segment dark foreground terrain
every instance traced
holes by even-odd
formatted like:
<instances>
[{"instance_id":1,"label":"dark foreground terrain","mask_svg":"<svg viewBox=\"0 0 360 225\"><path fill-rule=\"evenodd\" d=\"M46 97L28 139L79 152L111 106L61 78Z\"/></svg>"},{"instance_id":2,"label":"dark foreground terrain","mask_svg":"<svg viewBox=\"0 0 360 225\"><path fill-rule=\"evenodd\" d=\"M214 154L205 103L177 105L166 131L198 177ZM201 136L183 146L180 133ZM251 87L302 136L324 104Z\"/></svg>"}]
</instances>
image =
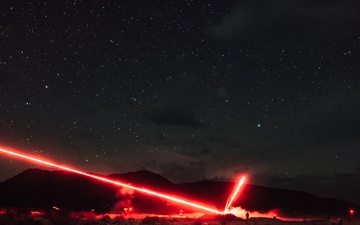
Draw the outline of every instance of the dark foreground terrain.
<instances>
[{"instance_id":1,"label":"dark foreground terrain","mask_svg":"<svg viewBox=\"0 0 360 225\"><path fill-rule=\"evenodd\" d=\"M4 215L0 215L0 225L360 225L360 220L343 220L339 218L331 220L302 220L286 221L270 218L250 218L247 220L236 218L217 218L193 219L189 218L183 219L170 218L148 217L142 219L124 218L120 217L112 219L107 216L100 218L72 218L68 216L56 216L52 215L48 216L32 216L27 215L17 216L9 214Z\"/></svg>"},{"instance_id":2,"label":"dark foreground terrain","mask_svg":"<svg viewBox=\"0 0 360 225\"><path fill-rule=\"evenodd\" d=\"M164 200L139 193L119 193L120 187L105 183L86 177L62 171L51 171L35 169L30 169L0 183L0 208L12 207L17 208L26 208L34 210L45 209L50 209L54 206L71 211L89 211L93 209L98 213L106 213L126 207L134 207L137 213L153 213L162 214L177 213L181 210L188 214L187 209ZM360 213L360 207L352 203L336 199L318 197L308 193L298 191L272 188L255 185L247 184L242 188L240 197L233 202L234 208L239 206L248 211L257 211L263 213L276 209L282 216L293 217L300 217L316 215L325 215L329 217L343 217L347 216L350 208ZM220 182L205 180L192 183L175 184L160 175L147 171L141 171L103 176L113 180L118 180L136 186L189 199L216 207L218 209L223 209L230 192L234 189L235 182Z\"/></svg>"}]
</instances>

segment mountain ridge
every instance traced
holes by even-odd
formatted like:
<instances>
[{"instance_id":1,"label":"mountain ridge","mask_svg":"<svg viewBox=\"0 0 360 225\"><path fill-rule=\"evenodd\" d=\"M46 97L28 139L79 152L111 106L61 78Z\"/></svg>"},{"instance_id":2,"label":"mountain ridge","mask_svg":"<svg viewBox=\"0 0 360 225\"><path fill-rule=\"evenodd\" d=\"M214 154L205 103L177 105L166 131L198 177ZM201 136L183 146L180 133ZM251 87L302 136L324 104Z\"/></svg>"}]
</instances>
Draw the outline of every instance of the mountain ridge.
<instances>
[{"instance_id":1,"label":"mountain ridge","mask_svg":"<svg viewBox=\"0 0 360 225\"><path fill-rule=\"evenodd\" d=\"M82 175L60 170L50 171L33 168L24 171L0 183L0 207L46 208L55 206L78 211L89 211L94 208L98 212L109 212L119 210L124 207L134 206L138 212L161 213L177 212L184 207L163 199L135 192L119 193L120 188L114 185L96 180ZM267 212L273 209L277 209L287 215L296 216L325 214L330 215L345 216L350 208L360 211L360 207L355 204L334 198L321 198L305 192L246 184L242 189L239 197L233 203L234 207L240 206L244 209L251 211ZM185 183L175 184L158 174L146 170L98 176L147 189L185 198L211 205L222 211L229 194L233 190L235 183L218 181L204 180L191 183Z\"/></svg>"}]
</instances>

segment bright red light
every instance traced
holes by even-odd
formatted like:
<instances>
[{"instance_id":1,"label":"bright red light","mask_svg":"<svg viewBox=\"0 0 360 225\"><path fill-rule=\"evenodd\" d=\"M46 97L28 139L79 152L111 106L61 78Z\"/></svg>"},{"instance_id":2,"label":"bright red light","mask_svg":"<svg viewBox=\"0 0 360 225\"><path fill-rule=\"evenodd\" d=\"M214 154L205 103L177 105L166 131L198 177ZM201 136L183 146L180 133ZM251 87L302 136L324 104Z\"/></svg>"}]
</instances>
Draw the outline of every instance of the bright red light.
<instances>
[{"instance_id":1,"label":"bright red light","mask_svg":"<svg viewBox=\"0 0 360 225\"><path fill-rule=\"evenodd\" d=\"M354 210L352 209L349 211L351 216L352 215L354 214Z\"/></svg>"},{"instance_id":2,"label":"bright red light","mask_svg":"<svg viewBox=\"0 0 360 225\"><path fill-rule=\"evenodd\" d=\"M225 207L224 212L225 214L231 206L232 202L234 201L235 197L237 197L238 194L242 185L244 184L245 180L245 176L243 176L239 181L237 186L230 198L228 200Z\"/></svg>"},{"instance_id":3,"label":"bright red light","mask_svg":"<svg viewBox=\"0 0 360 225\"><path fill-rule=\"evenodd\" d=\"M85 176L90 177L94 179L119 186L126 187L146 194L159 197L165 199L185 205L189 206L206 211L217 214L223 214L223 212L221 212L215 209L183 199L165 194L142 188L136 187L117 181L112 180L102 177L90 174L74 169L68 167L55 164L48 161L29 156L0 148L0 152L19 158L38 163L44 165L57 168Z\"/></svg>"},{"instance_id":4,"label":"bright red light","mask_svg":"<svg viewBox=\"0 0 360 225\"><path fill-rule=\"evenodd\" d=\"M7 212L5 209L0 209L0 215L5 215Z\"/></svg>"},{"instance_id":5,"label":"bright red light","mask_svg":"<svg viewBox=\"0 0 360 225\"><path fill-rule=\"evenodd\" d=\"M33 216L40 216L46 214L44 212L36 211L32 211L29 213Z\"/></svg>"}]
</instances>

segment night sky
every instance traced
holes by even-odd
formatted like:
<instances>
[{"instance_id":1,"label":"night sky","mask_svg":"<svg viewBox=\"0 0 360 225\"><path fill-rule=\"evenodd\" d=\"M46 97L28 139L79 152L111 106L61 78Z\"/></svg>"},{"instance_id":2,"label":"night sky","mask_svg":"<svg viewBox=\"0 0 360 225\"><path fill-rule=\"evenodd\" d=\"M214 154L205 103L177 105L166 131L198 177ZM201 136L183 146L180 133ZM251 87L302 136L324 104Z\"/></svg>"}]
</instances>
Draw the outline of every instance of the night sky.
<instances>
[{"instance_id":1,"label":"night sky","mask_svg":"<svg viewBox=\"0 0 360 225\"><path fill-rule=\"evenodd\" d=\"M221 180L232 180L239 174L249 174L249 183L309 192L318 196L339 198L360 204L360 51L360 1L340 0L231 0L227 1L197 0L159 1L151 0L95 0L49 1L1 0L0 6L0 145L87 171L105 174L120 173L145 169L162 175L173 182L191 182L204 179ZM32 167L49 169L0 154L0 182Z\"/></svg>"}]
</instances>

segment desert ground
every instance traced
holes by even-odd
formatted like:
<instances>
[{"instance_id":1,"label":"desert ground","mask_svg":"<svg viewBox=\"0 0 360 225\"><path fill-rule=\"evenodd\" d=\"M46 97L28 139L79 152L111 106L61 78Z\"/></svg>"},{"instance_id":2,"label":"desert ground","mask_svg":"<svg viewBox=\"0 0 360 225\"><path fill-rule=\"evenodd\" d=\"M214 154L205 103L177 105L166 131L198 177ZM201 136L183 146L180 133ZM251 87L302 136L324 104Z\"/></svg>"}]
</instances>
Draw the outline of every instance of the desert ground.
<instances>
[{"instance_id":1,"label":"desert ground","mask_svg":"<svg viewBox=\"0 0 360 225\"><path fill-rule=\"evenodd\" d=\"M110 215L105 215L101 217L93 218L75 218L67 216L52 216L38 215L34 216L28 215L0 215L0 225L360 225L360 220L355 218L338 219L320 220L308 219L310 220L292 219L288 218L285 220L270 218L264 218L234 219L230 219L208 218L204 219L200 218L185 218L148 216L142 217L145 215L130 217L113 217Z\"/></svg>"}]
</instances>

